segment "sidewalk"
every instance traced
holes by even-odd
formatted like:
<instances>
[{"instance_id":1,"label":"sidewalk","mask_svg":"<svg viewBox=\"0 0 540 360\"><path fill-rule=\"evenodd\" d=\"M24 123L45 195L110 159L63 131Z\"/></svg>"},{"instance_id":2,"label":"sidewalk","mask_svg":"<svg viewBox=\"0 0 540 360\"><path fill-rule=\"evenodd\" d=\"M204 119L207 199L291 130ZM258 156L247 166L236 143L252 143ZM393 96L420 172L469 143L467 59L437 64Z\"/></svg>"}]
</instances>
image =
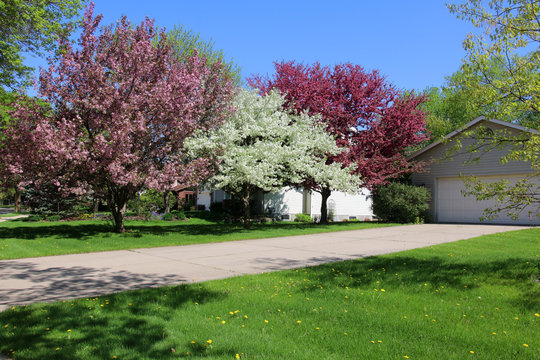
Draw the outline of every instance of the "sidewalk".
<instances>
[{"instance_id":1,"label":"sidewalk","mask_svg":"<svg viewBox=\"0 0 540 360\"><path fill-rule=\"evenodd\" d=\"M487 234L525 229L519 226L475 225L423 224L296 236L278 238L180 246L43 257L0 261L0 311L11 306L64 299L97 296L126 290L211 280L243 275L309 266L395 252L465 239Z\"/></svg>"}]
</instances>

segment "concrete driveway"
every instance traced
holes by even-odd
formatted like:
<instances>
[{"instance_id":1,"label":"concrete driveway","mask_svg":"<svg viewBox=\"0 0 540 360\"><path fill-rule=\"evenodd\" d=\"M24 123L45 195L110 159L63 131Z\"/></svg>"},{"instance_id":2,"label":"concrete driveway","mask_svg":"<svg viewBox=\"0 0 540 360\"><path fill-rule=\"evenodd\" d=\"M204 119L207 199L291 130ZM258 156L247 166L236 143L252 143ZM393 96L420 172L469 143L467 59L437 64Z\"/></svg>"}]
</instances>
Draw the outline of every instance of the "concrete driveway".
<instances>
[{"instance_id":1,"label":"concrete driveway","mask_svg":"<svg viewBox=\"0 0 540 360\"><path fill-rule=\"evenodd\" d=\"M97 296L125 290L203 281L321 264L395 252L465 239L487 234L524 229L518 226L430 224L424 224L296 236L269 239L249 240L208 244L127 250L0 261L0 311L14 305L74 298Z\"/></svg>"}]
</instances>

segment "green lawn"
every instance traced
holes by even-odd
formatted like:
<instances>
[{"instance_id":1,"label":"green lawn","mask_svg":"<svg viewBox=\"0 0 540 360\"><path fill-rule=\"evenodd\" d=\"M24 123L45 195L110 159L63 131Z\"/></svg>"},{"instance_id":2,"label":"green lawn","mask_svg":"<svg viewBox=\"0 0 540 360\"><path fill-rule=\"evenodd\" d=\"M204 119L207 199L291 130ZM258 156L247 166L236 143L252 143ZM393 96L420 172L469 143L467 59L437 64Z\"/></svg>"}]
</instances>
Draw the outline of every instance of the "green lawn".
<instances>
[{"instance_id":1,"label":"green lawn","mask_svg":"<svg viewBox=\"0 0 540 360\"><path fill-rule=\"evenodd\" d=\"M128 292L94 298L16 308L0 313L0 351L20 359L173 359L190 357L212 359L249 359L484 359L540 359L540 285L537 281L540 259L540 229L530 229L483 237L387 255L296 270L241 277L205 283Z\"/></svg>"},{"instance_id":2,"label":"green lawn","mask_svg":"<svg viewBox=\"0 0 540 360\"><path fill-rule=\"evenodd\" d=\"M17 258L126 249L193 244L274 237L360 229L387 226L391 224L353 222L324 225L287 222L282 222L271 224L254 224L251 229L247 230L240 225L219 223L208 219L194 218L187 221L181 221L169 222L157 220L151 221L126 221L127 233L119 234L112 232L111 224L105 221L97 220L62 222L26 222L19 220L0 222L0 259L12 259Z\"/></svg>"}]
</instances>

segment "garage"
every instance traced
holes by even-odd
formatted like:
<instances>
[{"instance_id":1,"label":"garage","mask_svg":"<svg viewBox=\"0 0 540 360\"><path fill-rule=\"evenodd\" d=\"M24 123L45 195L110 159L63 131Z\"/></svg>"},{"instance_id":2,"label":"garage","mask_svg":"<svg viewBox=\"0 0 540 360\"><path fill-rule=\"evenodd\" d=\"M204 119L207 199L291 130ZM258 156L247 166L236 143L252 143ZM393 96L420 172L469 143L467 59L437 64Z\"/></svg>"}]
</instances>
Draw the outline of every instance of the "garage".
<instances>
[{"instance_id":1,"label":"garage","mask_svg":"<svg viewBox=\"0 0 540 360\"><path fill-rule=\"evenodd\" d=\"M452 177L450 178L441 178L437 179L436 196L436 216L438 222L459 223L479 223L485 209L495 204L494 200L478 201L472 196L464 197L461 191L465 189L463 180L458 177ZM482 223L530 225L540 225L540 219L534 216L534 212L530 217L529 212L535 210L530 207L521 212L518 219L514 220L502 213L497 218L482 221ZM500 181L501 176L485 176L478 178L484 182ZM514 183L526 175L505 175L504 179Z\"/></svg>"},{"instance_id":2,"label":"garage","mask_svg":"<svg viewBox=\"0 0 540 360\"><path fill-rule=\"evenodd\" d=\"M485 182L492 182L504 179L514 183L525 177L531 177L538 173L537 169L532 168L530 162L521 160L511 161L502 161L511 149L511 145L505 146L487 146L485 141L478 143L475 133L475 129L482 128L487 132L511 134L522 138L534 134L539 134L537 130L529 129L513 123L492 119L487 119L481 116L460 129L453 132L410 155L408 160L418 165L419 170L412 173L411 180L413 185L426 188L431 194L429 213L433 221L447 223L480 223L526 225L540 225L540 219L537 215L539 202L524 209L517 220L510 218L504 210L496 218L484 221L480 220L485 209L495 204L495 200L477 201L474 196L466 197L461 194L464 189L463 176L474 176ZM536 188L534 194L540 198L540 188Z\"/></svg>"}]
</instances>

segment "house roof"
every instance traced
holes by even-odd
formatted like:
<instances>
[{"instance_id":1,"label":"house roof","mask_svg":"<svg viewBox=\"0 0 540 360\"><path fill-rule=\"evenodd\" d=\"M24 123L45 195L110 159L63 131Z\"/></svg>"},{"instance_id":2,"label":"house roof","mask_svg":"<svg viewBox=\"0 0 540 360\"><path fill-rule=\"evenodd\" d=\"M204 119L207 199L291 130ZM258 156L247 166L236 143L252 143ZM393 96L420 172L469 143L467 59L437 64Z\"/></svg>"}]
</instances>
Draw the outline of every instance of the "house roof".
<instances>
[{"instance_id":1,"label":"house roof","mask_svg":"<svg viewBox=\"0 0 540 360\"><path fill-rule=\"evenodd\" d=\"M407 160L411 160L433 148L444 142L449 139L454 137L462 133L468 129L479 123L483 121L489 123L491 123L507 127L513 129L530 133L537 134L538 131L505 121L494 119L487 119L483 116L480 116L465 125L461 128L457 130L453 131L442 138L438 140L419 150L407 157Z\"/></svg>"}]
</instances>

